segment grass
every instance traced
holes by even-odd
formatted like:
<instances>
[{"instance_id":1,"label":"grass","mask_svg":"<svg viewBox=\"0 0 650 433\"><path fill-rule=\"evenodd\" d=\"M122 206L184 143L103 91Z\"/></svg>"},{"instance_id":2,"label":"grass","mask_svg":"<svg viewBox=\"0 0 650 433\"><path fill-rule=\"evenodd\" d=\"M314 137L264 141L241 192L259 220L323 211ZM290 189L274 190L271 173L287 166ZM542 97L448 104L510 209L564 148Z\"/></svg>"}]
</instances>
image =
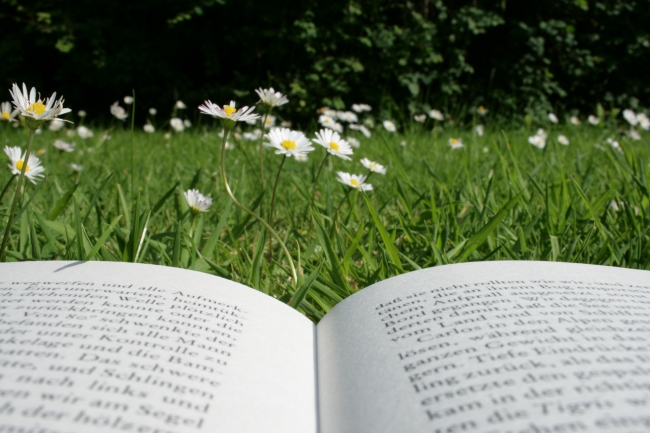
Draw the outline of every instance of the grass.
<instances>
[{"instance_id":1,"label":"grass","mask_svg":"<svg viewBox=\"0 0 650 433\"><path fill-rule=\"evenodd\" d=\"M280 178L273 223L290 250L300 274L298 287L291 285L288 265L275 241L272 256L268 250L268 234L258 222L231 204L220 181L220 142L217 127L193 129L166 139L162 135L111 130L112 139L103 141L98 129L90 140L74 139L78 148L72 153L59 153L51 144L56 138L65 139L65 132L45 131L36 137L33 150L46 149L42 157L47 176L41 185L27 184L19 216L12 228L7 260L100 260L148 263L198 270L237 281L281 299L317 321L339 301L374 282L417 269L444 264L485 260L535 260L577 262L645 269L650 267L649 241L650 220L647 137L635 142L611 129L590 126L564 126L550 131L546 149L531 147L527 139L537 128L511 126L502 131L488 128L482 138L472 131L447 128L430 132L413 123L403 134L391 134L376 127L371 139L358 135L361 145L350 162L331 157L312 196L313 180L324 155L322 147L311 153L308 163L287 160ZM257 142L234 141L235 149L227 151L227 176L237 198L267 219L271 191L261 195ZM369 179L375 190L365 195L348 190L334 178L337 170L363 174L365 170L358 162L363 156L388 166L386 177L375 173ZM193 220L181 192L194 187L215 199L210 211ZM266 186L271 186L281 159L270 150L265 153ZM6 130L8 145L26 147L27 130ZM12 198L13 182L0 202L3 225ZM450 137L461 137L466 147L454 151L447 145ZM604 142L609 137L616 137L625 151L619 152ZM0 173L0 189L11 180L9 169ZM572 142L564 147L556 139L561 132ZM83 172L72 171L70 162L84 166ZM134 170L131 178L131 147Z\"/></svg>"}]
</instances>

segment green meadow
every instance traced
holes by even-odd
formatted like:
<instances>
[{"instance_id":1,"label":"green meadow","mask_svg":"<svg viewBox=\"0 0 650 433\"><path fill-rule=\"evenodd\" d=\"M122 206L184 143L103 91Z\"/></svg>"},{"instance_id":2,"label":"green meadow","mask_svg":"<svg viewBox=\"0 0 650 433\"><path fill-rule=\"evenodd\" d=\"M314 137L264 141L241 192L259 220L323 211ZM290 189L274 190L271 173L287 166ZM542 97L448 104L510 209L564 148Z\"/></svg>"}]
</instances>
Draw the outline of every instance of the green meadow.
<instances>
[{"instance_id":1,"label":"green meadow","mask_svg":"<svg viewBox=\"0 0 650 433\"><path fill-rule=\"evenodd\" d=\"M360 140L351 161L329 156L316 185L313 181L327 151L318 145L304 163L288 157L279 176L272 225L286 245L298 270L299 284L292 283L288 262L275 238L269 251L269 232L256 220L231 203L221 179L221 130L218 122L206 117L201 125L167 137L162 133L131 132L123 123L104 131L96 127L93 138L67 137L65 130L36 134L32 149L41 159L46 177L35 184L27 181L11 231L6 260L86 260L138 262L191 269L234 280L283 300L317 322L338 301L375 282L416 269L466 261L531 260L575 262L643 269L650 268L649 237L650 222L647 132L637 141L618 131L615 125L541 125L489 127L481 137L473 127L437 126L412 122L392 134L377 124L369 138L354 130L347 134ZM265 191L261 188L258 141L230 138L225 163L228 180L237 199L267 221L273 184L283 157L264 147ZM387 174L373 173L368 180L374 190L364 193L338 182L336 173L369 174L359 161L363 157L386 166ZM7 217L17 179L6 166L0 173L2 231ZM209 211L193 216L182 193L193 188L214 199ZM6 127L0 136L8 146L27 147L28 129ZM528 142L540 126L546 128L546 147L538 148ZM57 138L75 143L74 152L63 152L52 146ZM450 138L461 139L463 148L451 149ZM558 143L560 133L569 138L568 146ZM607 142L608 137L620 143L617 148ZM71 163L83 167L81 171L71 168Z\"/></svg>"}]
</instances>

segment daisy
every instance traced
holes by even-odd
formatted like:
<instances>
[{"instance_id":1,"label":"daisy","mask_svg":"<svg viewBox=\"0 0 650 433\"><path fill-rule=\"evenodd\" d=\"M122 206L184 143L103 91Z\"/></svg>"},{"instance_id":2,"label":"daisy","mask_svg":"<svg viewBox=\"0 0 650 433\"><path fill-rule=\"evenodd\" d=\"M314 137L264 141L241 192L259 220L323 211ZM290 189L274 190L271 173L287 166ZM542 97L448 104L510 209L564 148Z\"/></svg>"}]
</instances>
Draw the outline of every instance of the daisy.
<instances>
[{"instance_id":1,"label":"daisy","mask_svg":"<svg viewBox=\"0 0 650 433\"><path fill-rule=\"evenodd\" d=\"M362 175L352 175L349 173L341 172L337 172L338 177L338 181L346 185L361 191L369 191L373 189L372 185L364 183L368 176Z\"/></svg>"},{"instance_id":2,"label":"daisy","mask_svg":"<svg viewBox=\"0 0 650 433\"><path fill-rule=\"evenodd\" d=\"M275 126L276 121L276 117L269 114L270 115L267 115L263 126L265 127L263 128L270 128L274 126Z\"/></svg>"},{"instance_id":3,"label":"daisy","mask_svg":"<svg viewBox=\"0 0 650 433\"><path fill-rule=\"evenodd\" d=\"M77 134L78 134L80 138L85 139L93 137L93 131L88 128L82 125L77 128Z\"/></svg>"},{"instance_id":4,"label":"daisy","mask_svg":"<svg viewBox=\"0 0 650 433\"><path fill-rule=\"evenodd\" d=\"M559 135L558 138L558 142L561 144L566 146L570 144L570 143L569 139L565 136L563 135Z\"/></svg>"},{"instance_id":5,"label":"daisy","mask_svg":"<svg viewBox=\"0 0 650 433\"><path fill-rule=\"evenodd\" d=\"M0 105L0 121L12 122L16 122L15 118L19 112L18 108L13 110L10 102L2 102Z\"/></svg>"},{"instance_id":6,"label":"daisy","mask_svg":"<svg viewBox=\"0 0 650 433\"><path fill-rule=\"evenodd\" d=\"M19 175L23 167L25 155L21 153L21 149L18 147L11 147L5 146L4 150L10 160L9 168L11 169L13 175ZM30 154L25 171L25 176L34 184L38 178L43 177L42 173L44 169L40 164L39 158L31 154Z\"/></svg>"},{"instance_id":7,"label":"daisy","mask_svg":"<svg viewBox=\"0 0 650 433\"><path fill-rule=\"evenodd\" d=\"M555 114L551 112L548 113L548 118L552 123L556 124L560 121L559 120Z\"/></svg>"},{"instance_id":8,"label":"daisy","mask_svg":"<svg viewBox=\"0 0 650 433\"><path fill-rule=\"evenodd\" d=\"M375 124L373 119L371 118L366 118L363 122L363 124L371 128L374 128Z\"/></svg>"},{"instance_id":9,"label":"daisy","mask_svg":"<svg viewBox=\"0 0 650 433\"><path fill-rule=\"evenodd\" d=\"M313 150L314 148L308 139L302 132L291 130L287 128L274 128L264 137L270 141L264 144L264 146L275 148L275 153L289 156L304 155Z\"/></svg>"},{"instance_id":10,"label":"daisy","mask_svg":"<svg viewBox=\"0 0 650 433\"><path fill-rule=\"evenodd\" d=\"M176 109L186 109L186 105L181 100L177 100L179 101L176 101L175 106Z\"/></svg>"},{"instance_id":11,"label":"daisy","mask_svg":"<svg viewBox=\"0 0 650 433\"><path fill-rule=\"evenodd\" d=\"M170 119L170 125L175 132L183 132L185 128L183 121L179 118L174 118Z\"/></svg>"},{"instance_id":12,"label":"daisy","mask_svg":"<svg viewBox=\"0 0 650 433\"><path fill-rule=\"evenodd\" d=\"M578 117L576 116L572 116L570 119L571 124L577 126L579 126L581 123Z\"/></svg>"},{"instance_id":13,"label":"daisy","mask_svg":"<svg viewBox=\"0 0 650 433\"><path fill-rule=\"evenodd\" d=\"M155 108L150 108L149 110L149 114L153 116L155 116L157 113L157 109Z\"/></svg>"},{"instance_id":14,"label":"daisy","mask_svg":"<svg viewBox=\"0 0 650 433\"><path fill-rule=\"evenodd\" d=\"M56 132L62 129L64 125L64 122L60 119L54 119L50 122L49 129L51 131Z\"/></svg>"},{"instance_id":15,"label":"daisy","mask_svg":"<svg viewBox=\"0 0 650 433\"><path fill-rule=\"evenodd\" d=\"M185 127L186 128L190 128L192 125L191 121L187 119L185 119L184 121L183 119L183 124Z\"/></svg>"},{"instance_id":16,"label":"daisy","mask_svg":"<svg viewBox=\"0 0 650 433\"><path fill-rule=\"evenodd\" d=\"M372 161L366 158L364 158L359 162L365 167L372 172L377 173L384 175L386 174L386 168L382 165Z\"/></svg>"},{"instance_id":17,"label":"daisy","mask_svg":"<svg viewBox=\"0 0 650 433\"><path fill-rule=\"evenodd\" d=\"M461 139L459 138L450 138L449 140L449 144L452 149L459 149L464 147L464 144L463 144Z\"/></svg>"},{"instance_id":18,"label":"daisy","mask_svg":"<svg viewBox=\"0 0 650 433\"><path fill-rule=\"evenodd\" d=\"M352 106L352 110L358 113L359 113L372 110L371 106L367 104L353 104Z\"/></svg>"},{"instance_id":19,"label":"daisy","mask_svg":"<svg viewBox=\"0 0 650 433\"><path fill-rule=\"evenodd\" d=\"M87 113L83 110L79 110L81 111L78 111L77 115L81 118L82 118L86 117Z\"/></svg>"},{"instance_id":20,"label":"daisy","mask_svg":"<svg viewBox=\"0 0 650 433\"><path fill-rule=\"evenodd\" d=\"M279 92L277 92L272 88L267 89L259 88L254 91L260 96L260 102L270 107L275 107L283 105L289 102L286 96Z\"/></svg>"},{"instance_id":21,"label":"daisy","mask_svg":"<svg viewBox=\"0 0 650 433\"><path fill-rule=\"evenodd\" d=\"M132 104L134 102L134 98L131 96L125 96L123 99L124 103L128 105Z\"/></svg>"},{"instance_id":22,"label":"daisy","mask_svg":"<svg viewBox=\"0 0 650 433\"><path fill-rule=\"evenodd\" d=\"M360 143L359 140L353 137L346 137L346 141L353 147L355 148L359 148L360 147Z\"/></svg>"},{"instance_id":23,"label":"daisy","mask_svg":"<svg viewBox=\"0 0 650 433\"><path fill-rule=\"evenodd\" d=\"M71 129L66 131L66 135L70 138L74 138L76 134L75 130Z\"/></svg>"},{"instance_id":24,"label":"daisy","mask_svg":"<svg viewBox=\"0 0 650 433\"><path fill-rule=\"evenodd\" d=\"M40 98L36 99L36 90L33 86L29 93L25 84L23 83L22 91L15 82L10 92L12 96L14 105L27 120L32 119L38 122L53 120L58 116L70 112L70 109L63 108L63 98L56 100L56 92L53 93L51 97L43 101ZM39 124L35 124L34 129L38 128Z\"/></svg>"},{"instance_id":25,"label":"daisy","mask_svg":"<svg viewBox=\"0 0 650 433\"><path fill-rule=\"evenodd\" d=\"M619 151L619 152L623 152L623 150L619 142L610 137L606 141L611 147Z\"/></svg>"},{"instance_id":26,"label":"daisy","mask_svg":"<svg viewBox=\"0 0 650 433\"><path fill-rule=\"evenodd\" d=\"M414 120L420 123L424 123L426 119L426 115L424 114L419 114L421 115L416 115L414 116Z\"/></svg>"},{"instance_id":27,"label":"daisy","mask_svg":"<svg viewBox=\"0 0 650 433\"><path fill-rule=\"evenodd\" d=\"M444 120L444 116L442 112L438 110L434 109L433 109L428 113L429 117L430 117L435 120L442 121Z\"/></svg>"},{"instance_id":28,"label":"daisy","mask_svg":"<svg viewBox=\"0 0 650 433\"><path fill-rule=\"evenodd\" d=\"M197 189L191 189L183 193L189 207L191 211L195 216L203 212L207 212L209 208L212 204L212 199L201 194Z\"/></svg>"},{"instance_id":29,"label":"daisy","mask_svg":"<svg viewBox=\"0 0 650 433\"><path fill-rule=\"evenodd\" d=\"M231 129L237 121L244 121L258 119L260 116L251 112L256 108L245 106L237 111L235 101L231 101L229 105L224 105L222 108L208 100L203 105L199 106L199 110L204 114L210 115L216 118L222 119L222 125L227 129Z\"/></svg>"},{"instance_id":30,"label":"daisy","mask_svg":"<svg viewBox=\"0 0 650 433\"><path fill-rule=\"evenodd\" d=\"M282 121L280 124L281 127L286 128L291 128L292 124L292 122L290 121Z\"/></svg>"},{"instance_id":31,"label":"daisy","mask_svg":"<svg viewBox=\"0 0 650 433\"><path fill-rule=\"evenodd\" d=\"M348 155L352 155L353 151L349 143L341 138L338 133L329 129L322 129L316 133L316 139L312 140L313 142L326 148L328 153L339 157L346 160L352 159Z\"/></svg>"},{"instance_id":32,"label":"daisy","mask_svg":"<svg viewBox=\"0 0 650 433\"><path fill-rule=\"evenodd\" d=\"M482 116L485 116L488 112L488 110L483 106L479 106L477 109L477 113Z\"/></svg>"},{"instance_id":33,"label":"daisy","mask_svg":"<svg viewBox=\"0 0 650 433\"><path fill-rule=\"evenodd\" d=\"M588 120L589 123L593 125L597 125L600 123L600 119L597 117L593 115L589 115Z\"/></svg>"},{"instance_id":34,"label":"daisy","mask_svg":"<svg viewBox=\"0 0 650 433\"><path fill-rule=\"evenodd\" d=\"M391 132L396 132L396 126L392 121L388 120L384 120L383 123L384 128L388 131Z\"/></svg>"},{"instance_id":35,"label":"daisy","mask_svg":"<svg viewBox=\"0 0 650 433\"><path fill-rule=\"evenodd\" d=\"M536 147L541 149L545 148L546 144L546 138L540 135L536 135L528 137L528 142L532 145Z\"/></svg>"},{"instance_id":36,"label":"daisy","mask_svg":"<svg viewBox=\"0 0 650 433\"><path fill-rule=\"evenodd\" d=\"M119 102L117 101L111 105L110 110L111 114L115 116L118 119L124 121L128 116L128 115L123 107L119 106Z\"/></svg>"},{"instance_id":37,"label":"daisy","mask_svg":"<svg viewBox=\"0 0 650 433\"><path fill-rule=\"evenodd\" d=\"M76 163L71 163L70 166L71 169L78 172L83 171L83 166L75 164Z\"/></svg>"},{"instance_id":38,"label":"daisy","mask_svg":"<svg viewBox=\"0 0 650 433\"><path fill-rule=\"evenodd\" d=\"M54 147L63 152L73 152L74 150L74 145L70 143L66 142L62 140L56 140L53 144Z\"/></svg>"},{"instance_id":39,"label":"daisy","mask_svg":"<svg viewBox=\"0 0 650 433\"><path fill-rule=\"evenodd\" d=\"M305 154L299 154L295 155L294 156L295 160L299 162L307 162L308 158L309 157Z\"/></svg>"},{"instance_id":40,"label":"daisy","mask_svg":"<svg viewBox=\"0 0 650 433\"><path fill-rule=\"evenodd\" d=\"M480 137L484 135L484 125L480 124L478 124L475 129L478 136Z\"/></svg>"},{"instance_id":41,"label":"daisy","mask_svg":"<svg viewBox=\"0 0 650 433\"><path fill-rule=\"evenodd\" d=\"M320 116L319 117L318 121L322 126L329 127L335 123L337 123L336 122L333 117L324 114Z\"/></svg>"},{"instance_id":42,"label":"daisy","mask_svg":"<svg viewBox=\"0 0 650 433\"><path fill-rule=\"evenodd\" d=\"M354 112L348 111L344 111L346 112L337 112L337 118L342 121L350 123L357 123L358 121L358 117Z\"/></svg>"},{"instance_id":43,"label":"daisy","mask_svg":"<svg viewBox=\"0 0 650 433\"><path fill-rule=\"evenodd\" d=\"M639 123L638 122L636 115L633 110L627 109L623 111L623 116L628 122L631 126L635 126Z\"/></svg>"},{"instance_id":44,"label":"daisy","mask_svg":"<svg viewBox=\"0 0 650 433\"><path fill-rule=\"evenodd\" d=\"M544 141L547 137L547 134L543 128L539 128L536 133L536 135L544 139Z\"/></svg>"},{"instance_id":45,"label":"daisy","mask_svg":"<svg viewBox=\"0 0 650 433\"><path fill-rule=\"evenodd\" d=\"M634 140L641 140L641 136L640 135L636 130L632 129L629 132L629 136Z\"/></svg>"},{"instance_id":46,"label":"daisy","mask_svg":"<svg viewBox=\"0 0 650 433\"><path fill-rule=\"evenodd\" d=\"M644 113L640 113L636 115L638 123L638 124L646 131L650 130L650 120L646 114Z\"/></svg>"},{"instance_id":47,"label":"daisy","mask_svg":"<svg viewBox=\"0 0 650 433\"><path fill-rule=\"evenodd\" d=\"M148 133L152 133L155 132L155 128L152 124L148 123L143 126L143 130Z\"/></svg>"}]
</instances>

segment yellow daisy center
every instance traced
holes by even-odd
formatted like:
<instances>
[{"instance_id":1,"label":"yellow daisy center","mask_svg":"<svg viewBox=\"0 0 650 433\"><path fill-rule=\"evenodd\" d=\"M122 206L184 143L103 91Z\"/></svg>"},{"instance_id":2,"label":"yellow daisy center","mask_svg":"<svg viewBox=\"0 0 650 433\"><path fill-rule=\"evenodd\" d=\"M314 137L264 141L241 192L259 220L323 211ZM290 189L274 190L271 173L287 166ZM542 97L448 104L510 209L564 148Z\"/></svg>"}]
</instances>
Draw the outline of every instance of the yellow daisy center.
<instances>
[{"instance_id":1,"label":"yellow daisy center","mask_svg":"<svg viewBox=\"0 0 650 433\"><path fill-rule=\"evenodd\" d=\"M26 111L33 113L39 116L45 112L46 106L40 101L36 101L36 102L32 104L28 107Z\"/></svg>"},{"instance_id":2,"label":"yellow daisy center","mask_svg":"<svg viewBox=\"0 0 650 433\"><path fill-rule=\"evenodd\" d=\"M370 165L369 163L369 168L372 170L377 169L377 165L375 163L371 163Z\"/></svg>"},{"instance_id":3,"label":"yellow daisy center","mask_svg":"<svg viewBox=\"0 0 650 433\"><path fill-rule=\"evenodd\" d=\"M236 108L229 106L224 106L224 111L226 114L226 116L230 117L235 111L236 113Z\"/></svg>"},{"instance_id":4,"label":"yellow daisy center","mask_svg":"<svg viewBox=\"0 0 650 433\"><path fill-rule=\"evenodd\" d=\"M281 143L282 147L283 147L287 150L297 149L296 148L296 144L294 141L288 140L283 140Z\"/></svg>"},{"instance_id":5,"label":"yellow daisy center","mask_svg":"<svg viewBox=\"0 0 650 433\"><path fill-rule=\"evenodd\" d=\"M10 113L5 111L1 113L1 117L6 120L9 120L11 116L10 117Z\"/></svg>"},{"instance_id":6,"label":"yellow daisy center","mask_svg":"<svg viewBox=\"0 0 650 433\"><path fill-rule=\"evenodd\" d=\"M329 145L331 150L338 151L339 149L339 145L333 141L329 143Z\"/></svg>"},{"instance_id":7,"label":"yellow daisy center","mask_svg":"<svg viewBox=\"0 0 650 433\"><path fill-rule=\"evenodd\" d=\"M24 162L23 160L20 160L16 162L16 168L21 171L22 171ZM27 165L25 171L25 172L29 172L30 167L31 166Z\"/></svg>"},{"instance_id":8,"label":"yellow daisy center","mask_svg":"<svg viewBox=\"0 0 650 433\"><path fill-rule=\"evenodd\" d=\"M458 140L453 138L451 139L451 143L455 145L456 144L458 143Z\"/></svg>"},{"instance_id":9,"label":"yellow daisy center","mask_svg":"<svg viewBox=\"0 0 650 433\"><path fill-rule=\"evenodd\" d=\"M355 179L350 179L350 184L356 187L358 187L360 185L359 182Z\"/></svg>"}]
</instances>

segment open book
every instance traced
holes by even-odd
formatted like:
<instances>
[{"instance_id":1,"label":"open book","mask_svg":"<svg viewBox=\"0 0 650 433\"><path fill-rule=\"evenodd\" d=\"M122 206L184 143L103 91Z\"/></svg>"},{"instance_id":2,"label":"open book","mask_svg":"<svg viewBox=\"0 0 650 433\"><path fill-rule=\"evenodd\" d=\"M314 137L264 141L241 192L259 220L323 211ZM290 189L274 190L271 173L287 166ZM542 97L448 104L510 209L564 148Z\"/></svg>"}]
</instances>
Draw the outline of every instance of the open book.
<instances>
[{"instance_id":1,"label":"open book","mask_svg":"<svg viewBox=\"0 0 650 433\"><path fill-rule=\"evenodd\" d=\"M35 262L0 264L0 433L190 433L194 432L335 433L426 433L650 432L650 276L649 272L586 265L534 262L493 262L449 265L409 273L368 287L337 305L317 326L283 303L238 283L196 272L156 266L101 262Z\"/></svg>"}]
</instances>

